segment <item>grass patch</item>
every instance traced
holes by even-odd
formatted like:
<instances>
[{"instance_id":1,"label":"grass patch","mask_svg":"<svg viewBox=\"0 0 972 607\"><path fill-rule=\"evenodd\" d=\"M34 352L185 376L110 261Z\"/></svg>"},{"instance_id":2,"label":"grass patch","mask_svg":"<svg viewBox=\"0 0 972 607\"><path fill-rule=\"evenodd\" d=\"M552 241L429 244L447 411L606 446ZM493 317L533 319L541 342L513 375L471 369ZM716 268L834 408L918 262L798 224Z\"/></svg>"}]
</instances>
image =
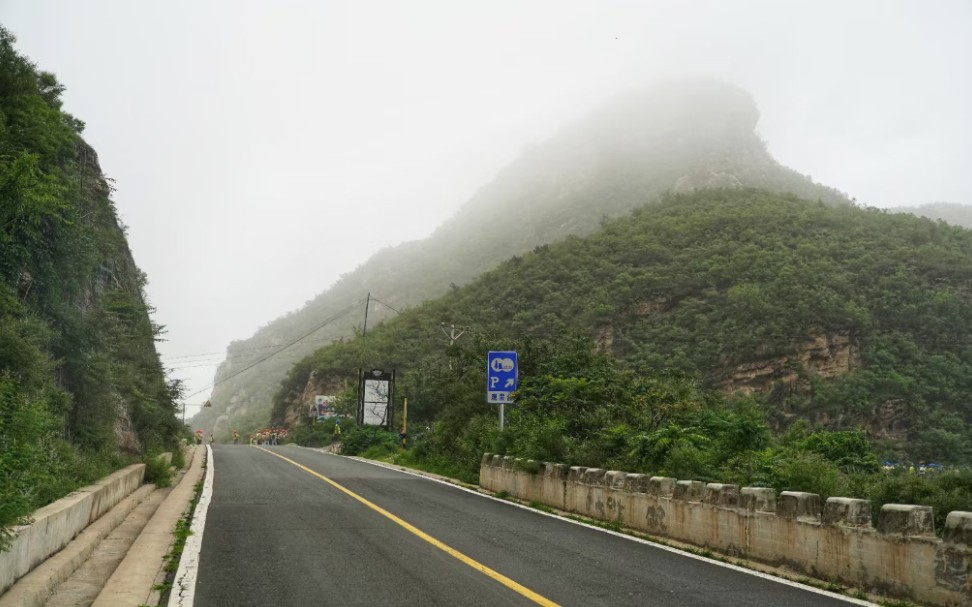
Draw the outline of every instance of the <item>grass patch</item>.
<instances>
[{"instance_id":1,"label":"grass patch","mask_svg":"<svg viewBox=\"0 0 972 607\"><path fill-rule=\"evenodd\" d=\"M456 464L454 460L439 455L419 455L415 449L406 450L398 449L391 459L392 463L428 472L473 485L478 485L479 481L478 469L474 472Z\"/></svg>"},{"instance_id":2,"label":"grass patch","mask_svg":"<svg viewBox=\"0 0 972 607\"><path fill-rule=\"evenodd\" d=\"M174 582L175 577L187 539L192 535L191 526L194 513L200 497L204 481L200 480L194 485L194 495L189 509L185 516L179 519L173 532L175 540L169 553L165 554L163 568L166 573L164 584L156 584L161 588L154 588L162 591L159 605L167 604Z\"/></svg>"},{"instance_id":3,"label":"grass patch","mask_svg":"<svg viewBox=\"0 0 972 607\"><path fill-rule=\"evenodd\" d=\"M527 505L531 508L547 513L553 513L554 509L540 502L536 501L532 501Z\"/></svg>"}]
</instances>

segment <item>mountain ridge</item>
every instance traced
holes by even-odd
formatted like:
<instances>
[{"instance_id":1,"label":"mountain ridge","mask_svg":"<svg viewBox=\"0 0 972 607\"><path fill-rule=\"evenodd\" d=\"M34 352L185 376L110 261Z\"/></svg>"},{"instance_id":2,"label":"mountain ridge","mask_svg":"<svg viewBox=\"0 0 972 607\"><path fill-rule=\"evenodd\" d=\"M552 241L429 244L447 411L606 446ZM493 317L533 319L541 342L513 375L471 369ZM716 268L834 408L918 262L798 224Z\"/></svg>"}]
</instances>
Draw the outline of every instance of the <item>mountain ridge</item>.
<instances>
[{"instance_id":1,"label":"mountain ridge","mask_svg":"<svg viewBox=\"0 0 972 607\"><path fill-rule=\"evenodd\" d=\"M251 370L232 375L258 359L255 348L284 345L372 293L392 308L374 308L371 317L376 323L393 315L392 310L414 305L465 284L510 256L571 235L584 235L596 229L605 217L618 216L670 190L689 191L704 187L763 187L775 191L787 191L836 204L847 204L847 197L775 162L754 130L758 121L758 109L749 94L733 85L704 81L667 81L624 94L527 150L480 189L427 238L383 249L297 311L269 323L247 339L232 342L216 374L211 410L204 410L192 420L197 427L211 428L224 439L242 418L257 426L289 368L315 349L315 345L353 335L358 322L348 318L323 327L307 339Z\"/></svg>"},{"instance_id":2,"label":"mountain ridge","mask_svg":"<svg viewBox=\"0 0 972 607\"><path fill-rule=\"evenodd\" d=\"M762 190L733 188L669 195L606 224L590 236L568 238L510 259L463 287L404 312L361 337L324 347L294 367L275 401L274 420L296 426L313 393L344 394L353 401L354 386L346 383L364 364L396 369L400 377L395 393L409 400L409 421L444 426L433 442L442 453L454 453L466 463L479 461L469 437L475 434L488 451L489 437L496 439L495 412L484 400L483 364L487 350L515 349L521 352L521 381L572 387L539 399L549 408L581 409L597 426L576 429L616 457L624 457L624 443L611 443L610 412L658 406L656 399L612 402L587 395L597 385L581 364L564 377L543 376L544 360L565 355L590 357L590 350L606 354L634 378L671 375L683 378L710 394L757 402L777 432L800 421L838 432L865 428L887 458L963 465L972 460L972 411L965 398L972 381L972 230L912 216L852 205L831 206ZM468 338L447 347L435 328L448 319L467 330ZM562 337L579 334L591 343L577 352ZM575 464L599 466L604 462L580 459Z\"/></svg>"}]
</instances>

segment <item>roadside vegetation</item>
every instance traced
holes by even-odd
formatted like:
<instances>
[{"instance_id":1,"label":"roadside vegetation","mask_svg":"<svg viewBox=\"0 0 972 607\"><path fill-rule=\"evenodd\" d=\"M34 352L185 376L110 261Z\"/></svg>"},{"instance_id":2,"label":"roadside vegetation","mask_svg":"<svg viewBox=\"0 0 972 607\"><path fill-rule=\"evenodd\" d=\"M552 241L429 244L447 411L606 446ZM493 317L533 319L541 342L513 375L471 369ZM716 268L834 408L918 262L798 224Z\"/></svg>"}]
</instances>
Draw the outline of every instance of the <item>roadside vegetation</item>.
<instances>
[{"instance_id":1,"label":"roadside vegetation","mask_svg":"<svg viewBox=\"0 0 972 607\"><path fill-rule=\"evenodd\" d=\"M403 458L471 480L485 451L540 460L699 479L872 499L875 511L888 502L934 505L939 526L949 510L972 510L972 412L967 399L972 384L972 231L925 219L847 205L832 206L762 191L737 189L668 196L617 221L606 221L601 231L587 238L573 238L512 259L473 283L390 319L361 337L331 344L295 365L275 398L274 416L282 417L306 388L309 378L353 378L358 367L398 370L397 397L408 398L412 449ZM507 407L507 430L499 433L496 408L485 403L485 358L488 350L518 350L521 380L515 406ZM466 332L451 346L439 329L440 323L460 325ZM759 369L759 381L734 390L739 377ZM392 450L398 441L389 440L366 447Z\"/></svg>"},{"instance_id":2,"label":"roadside vegetation","mask_svg":"<svg viewBox=\"0 0 972 607\"><path fill-rule=\"evenodd\" d=\"M516 405L509 408L505 430L500 432L495 411L485 409L466 419L456 417L413 426L408 449L401 449L399 435L372 427L359 427L344 421L342 453L389 461L476 484L482 453L489 452L543 461L689 479L819 493L824 498L836 496L870 499L875 518L885 502L932 505L939 531L949 511L972 509L972 469L966 466L917 469L908 465L886 466L863 430L828 430L799 420L780 433L772 431L765 398L727 398L715 391L707 391L685 376L671 372L648 376L634 373L615 358L593 352L590 343L575 339L544 360L535 374L523 377ZM334 421L319 424L321 435L328 435Z\"/></svg>"},{"instance_id":3,"label":"roadside vegetation","mask_svg":"<svg viewBox=\"0 0 972 607\"><path fill-rule=\"evenodd\" d=\"M0 550L7 546L9 526L21 522L34 510L149 453L175 448L180 428L173 405L180 386L167 383L154 343L163 330L151 322L143 291L145 276L136 268L110 198L111 182L101 174L96 154L81 138L83 123L61 110L62 87L52 74L40 71L14 49L15 38L0 26Z\"/></svg>"}]
</instances>

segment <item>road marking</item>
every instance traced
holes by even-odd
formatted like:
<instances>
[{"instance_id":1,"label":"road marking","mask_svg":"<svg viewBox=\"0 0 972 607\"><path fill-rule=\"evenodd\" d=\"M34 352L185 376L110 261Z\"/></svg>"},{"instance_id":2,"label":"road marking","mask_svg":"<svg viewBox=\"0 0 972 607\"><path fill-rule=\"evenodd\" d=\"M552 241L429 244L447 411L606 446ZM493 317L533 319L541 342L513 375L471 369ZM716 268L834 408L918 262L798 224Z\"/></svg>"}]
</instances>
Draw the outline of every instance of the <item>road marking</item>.
<instances>
[{"instance_id":1,"label":"road marking","mask_svg":"<svg viewBox=\"0 0 972 607\"><path fill-rule=\"evenodd\" d=\"M556 513L549 513L542 510L459 485L455 483L399 466L352 456L341 456L321 451L317 451L333 457L345 457L363 463L438 483L473 495L527 511L537 515L553 518L566 523L583 527L630 541L646 545L681 556L788 586L800 589L811 593L825 596L863 607L880 607L879 604L811 586L786 578L696 554L685 550L632 535L607 529Z\"/></svg>"},{"instance_id":2,"label":"road marking","mask_svg":"<svg viewBox=\"0 0 972 607\"><path fill-rule=\"evenodd\" d=\"M203 536L208 508L212 497L214 476L214 459L211 445L206 445L206 472L202 490L194 512L190 528L191 533L186 540L174 581L173 588L169 596L168 607L193 607L195 590Z\"/></svg>"},{"instance_id":3,"label":"road marking","mask_svg":"<svg viewBox=\"0 0 972 607\"><path fill-rule=\"evenodd\" d=\"M371 509L384 516L418 537L474 569L495 580L512 590L538 604L547 607L559 607L558 604L527 588L509 578L469 557L431 536L363 497L351 491L333 480L297 462L279 454L261 447L256 447L266 452L290 463L310 474L322 480Z\"/></svg>"}]
</instances>

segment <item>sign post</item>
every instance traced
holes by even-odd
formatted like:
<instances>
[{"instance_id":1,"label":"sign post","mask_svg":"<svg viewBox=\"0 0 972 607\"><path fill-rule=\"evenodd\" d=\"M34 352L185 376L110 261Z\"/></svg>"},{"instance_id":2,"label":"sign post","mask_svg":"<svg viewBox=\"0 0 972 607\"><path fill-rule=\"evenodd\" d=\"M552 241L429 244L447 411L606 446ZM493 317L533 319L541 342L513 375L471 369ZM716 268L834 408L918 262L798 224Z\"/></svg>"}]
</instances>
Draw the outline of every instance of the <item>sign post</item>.
<instances>
[{"instance_id":1,"label":"sign post","mask_svg":"<svg viewBox=\"0 0 972 607\"><path fill-rule=\"evenodd\" d=\"M516 351L490 351L488 355L487 368L487 403L499 404L499 416L500 430L504 430L504 412L505 404L512 402L510 394L517 389L518 382L517 371L518 360Z\"/></svg>"}]
</instances>

